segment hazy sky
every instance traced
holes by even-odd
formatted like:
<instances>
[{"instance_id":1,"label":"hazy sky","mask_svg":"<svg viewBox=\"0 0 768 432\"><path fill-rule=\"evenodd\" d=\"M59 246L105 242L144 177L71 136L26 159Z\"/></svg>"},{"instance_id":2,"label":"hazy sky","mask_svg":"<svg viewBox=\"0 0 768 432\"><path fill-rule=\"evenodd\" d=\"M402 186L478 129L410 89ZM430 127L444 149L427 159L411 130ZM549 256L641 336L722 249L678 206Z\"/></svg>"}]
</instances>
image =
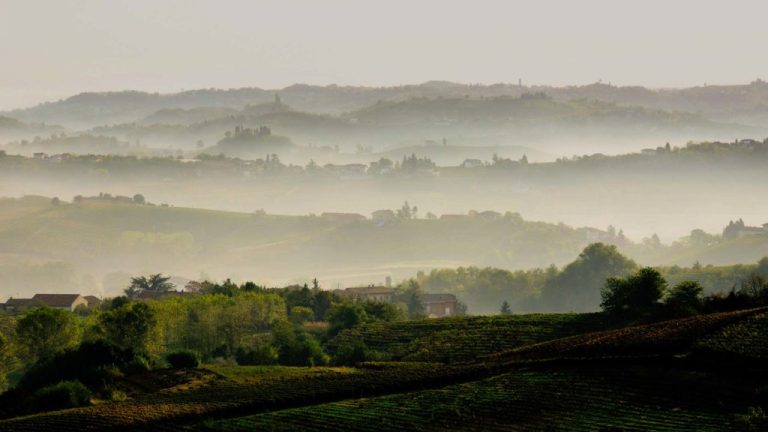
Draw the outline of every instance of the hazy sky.
<instances>
[{"instance_id":1,"label":"hazy sky","mask_svg":"<svg viewBox=\"0 0 768 432\"><path fill-rule=\"evenodd\" d=\"M24 106L81 92L130 89L166 92L205 87L225 88L251 86L274 88L298 82L317 84L387 85L438 80L480 83L515 82L546 84L585 84L600 79L618 84L638 84L656 87L698 85L704 83L746 83L758 77L768 78L767 29L768 1L655 0L651 1L589 0L542 1L356 0L259 1L139 0L0 0L0 109Z\"/></svg>"}]
</instances>

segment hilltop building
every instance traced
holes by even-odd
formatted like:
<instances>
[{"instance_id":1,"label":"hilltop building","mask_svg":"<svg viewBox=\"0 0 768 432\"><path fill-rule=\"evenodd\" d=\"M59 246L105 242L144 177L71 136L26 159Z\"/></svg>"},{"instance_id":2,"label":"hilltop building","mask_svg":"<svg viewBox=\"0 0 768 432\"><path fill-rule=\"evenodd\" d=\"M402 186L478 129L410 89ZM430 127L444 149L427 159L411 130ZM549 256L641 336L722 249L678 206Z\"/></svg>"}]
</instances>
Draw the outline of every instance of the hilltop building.
<instances>
[{"instance_id":1,"label":"hilltop building","mask_svg":"<svg viewBox=\"0 0 768 432\"><path fill-rule=\"evenodd\" d=\"M382 286L376 286L370 285L366 287L357 287L347 288L343 290L339 290L338 294L344 297L350 298L354 301L375 301L391 303L393 301L395 292L393 288Z\"/></svg>"},{"instance_id":2,"label":"hilltop building","mask_svg":"<svg viewBox=\"0 0 768 432\"><path fill-rule=\"evenodd\" d=\"M455 309L457 302L457 298L452 294L425 294L422 299L422 303L424 306L425 312L428 317L432 318L452 316L455 314Z\"/></svg>"},{"instance_id":3,"label":"hilltop building","mask_svg":"<svg viewBox=\"0 0 768 432\"><path fill-rule=\"evenodd\" d=\"M377 225L381 226L396 220L396 215L394 211L389 209L384 209L380 210L372 212L372 221Z\"/></svg>"},{"instance_id":4,"label":"hilltop building","mask_svg":"<svg viewBox=\"0 0 768 432\"><path fill-rule=\"evenodd\" d=\"M379 302L393 303L395 299L395 291L392 287L370 285L365 287L357 287L335 290L336 294L356 302L374 301ZM437 293L435 294L424 294L421 302L424 307L424 311L428 317L433 318L452 316L456 314L456 306L458 302L456 296L452 294Z\"/></svg>"},{"instance_id":5,"label":"hilltop building","mask_svg":"<svg viewBox=\"0 0 768 432\"><path fill-rule=\"evenodd\" d=\"M89 301L84 297L78 294L36 294L31 298L10 299L2 306L6 310L19 310L24 308L33 307L46 306L51 308L62 309L72 311L81 306L85 307L89 307Z\"/></svg>"}]
</instances>

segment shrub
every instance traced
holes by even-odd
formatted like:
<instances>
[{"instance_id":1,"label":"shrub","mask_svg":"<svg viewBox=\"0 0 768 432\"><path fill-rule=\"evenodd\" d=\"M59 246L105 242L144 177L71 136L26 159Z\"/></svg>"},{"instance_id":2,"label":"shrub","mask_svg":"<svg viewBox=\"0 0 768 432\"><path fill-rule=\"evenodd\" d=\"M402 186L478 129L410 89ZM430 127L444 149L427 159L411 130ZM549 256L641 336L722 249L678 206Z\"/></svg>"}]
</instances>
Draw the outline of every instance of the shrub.
<instances>
[{"instance_id":1,"label":"shrub","mask_svg":"<svg viewBox=\"0 0 768 432\"><path fill-rule=\"evenodd\" d=\"M308 307L300 306L295 306L290 309L290 320L295 324L302 324L306 322L311 321L314 317L314 313L312 309Z\"/></svg>"},{"instance_id":2,"label":"shrub","mask_svg":"<svg viewBox=\"0 0 768 432\"><path fill-rule=\"evenodd\" d=\"M57 384L41 388L32 395L30 404L32 409L36 411L46 411L77 407L90 405L91 394L88 388L79 381L62 381Z\"/></svg>"},{"instance_id":3,"label":"shrub","mask_svg":"<svg viewBox=\"0 0 768 432\"><path fill-rule=\"evenodd\" d=\"M277 322L273 328L273 345L277 348L279 363L283 365L298 366L311 366L324 365L328 363L328 357L322 350L318 341L314 337L299 326L294 326L286 322Z\"/></svg>"},{"instance_id":4,"label":"shrub","mask_svg":"<svg viewBox=\"0 0 768 432\"><path fill-rule=\"evenodd\" d=\"M736 420L743 430L752 431L764 431L768 425L768 414L760 407L749 407L746 414L737 415Z\"/></svg>"},{"instance_id":5,"label":"shrub","mask_svg":"<svg viewBox=\"0 0 768 432\"><path fill-rule=\"evenodd\" d=\"M368 361L381 361L385 360L385 356L367 347L363 340L359 339L354 339L348 342L343 343L337 346L336 352L333 358L333 363L337 365L353 365Z\"/></svg>"},{"instance_id":6,"label":"shrub","mask_svg":"<svg viewBox=\"0 0 768 432\"><path fill-rule=\"evenodd\" d=\"M123 350L104 341L84 342L76 349L61 353L48 360L39 362L32 367L22 378L18 386L22 390L32 392L43 387L50 386L62 381L80 381L90 386L103 388L110 385L113 377L121 372L127 374L147 370L146 365L142 365L143 358L137 356L130 350Z\"/></svg>"},{"instance_id":7,"label":"shrub","mask_svg":"<svg viewBox=\"0 0 768 432\"><path fill-rule=\"evenodd\" d=\"M277 363L278 359L278 351L272 345L264 345L256 347L255 349L247 349L240 346L236 352L235 357L238 365L272 365Z\"/></svg>"},{"instance_id":8,"label":"shrub","mask_svg":"<svg viewBox=\"0 0 768 432\"><path fill-rule=\"evenodd\" d=\"M666 282L659 272L652 268L646 267L641 269L636 273L623 278L617 277L611 277L606 280L604 288L601 292L602 300L601 306L606 313L623 318L640 318L654 315L657 311L659 302L666 290Z\"/></svg>"},{"instance_id":9,"label":"shrub","mask_svg":"<svg viewBox=\"0 0 768 432\"><path fill-rule=\"evenodd\" d=\"M166 355L166 360L171 368L177 369L188 368L195 368L199 366L200 362L199 356L195 352L187 350L179 350L181 351L172 352Z\"/></svg>"}]
</instances>

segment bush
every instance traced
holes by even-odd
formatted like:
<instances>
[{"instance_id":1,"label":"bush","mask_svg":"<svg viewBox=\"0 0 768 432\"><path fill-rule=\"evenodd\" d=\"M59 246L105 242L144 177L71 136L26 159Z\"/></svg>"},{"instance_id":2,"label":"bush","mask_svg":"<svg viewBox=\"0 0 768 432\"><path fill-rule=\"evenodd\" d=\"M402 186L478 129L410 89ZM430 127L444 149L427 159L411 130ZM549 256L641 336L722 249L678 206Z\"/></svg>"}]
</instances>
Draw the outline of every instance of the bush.
<instances>
[{"instance_id":1,"label":"bush","mask_svg":"<svg viewBox=\"0 0 768 432\"><path fill-rule=\"evenodd\" d=\"M367 347L363 340L355 339L349 342L341 344L337 347L336 352L333 358L333 363L336 365L354 365L368 361L381 361L385 360L385 356L378 352Z\"/></svg>"},{"instance_id":2,"label":"bush","mask_svg":"<svg viewBox=\"0 0 768 432\"><path fill-rule=\"evenodd\" d=\"M181 351L172 352L166 355L166 360L171 368L177 369L188 368L195 368L199 366L200 362L199 356L195 352L187 350L179 350Z\"/></svg>"},{"instance_id":3,"label":"bush","mask_svg":"<svg viewBox=\"0 0 768 432\"><path fill-rule=\"evenodd\" d=\"M320 346L319 342L310 334L305 331L301 326L294 326L286 322L277 322L273 327L273 345L277 348L278 354L278 360L281 365L300 366L315 366L327 364L329 359Z\"/></svg>"},{"instance_id":4,"label":"bush","mask_svg":"<svg viewBox=\"0 0 768 432\"><path fill-rule=\"evenodd\" d=\"M136 372L146 370L145 359L136 355L130 350L123 350L104 341L84 342L76 349L61 353L48 360L39 362L27 371L19 383L18 388L30 393L47 386L51 386L62 381L77 381L82 382L94 388L104 388L110 385L113 377L120 373L130 374Z\"/></svg>"},{"instance_id":5,"label":"bush","mask_svg":"<svg viewBox=\"0 0 768 432\"><path fill-rule=\"evenodd\" d=\"M666 282L659 272L652 268L646 267L641 269L636 273L623 278L617 277L611 277L606 280L605 285L601 293L602 301L601 306L606 313L624 319L644 318L655 315L658 310L659 302L666 290Z\"/></svg>"},{"instance_id":6,"label":"bush","mask_svg":"<svg viewBox=\"0 0 768 432\"><path fill-rule=\"evenodd\" d=\"M78 381L62 381L55 385L44 387L38 390L32 395L30 404L32 409L36 411L46 411L85 406L90 404L91 393L87 387Z\"/></svg>"},{"instance_id":7,"label":"bush","mask_svg":"<svg viewBox=\"0 0 768 432\"><path fill-rule=\"evenodd\" d=\"M760 407L749 407L746 414L738 415L736 417L737 422L745 431L764 431L768 425L768 414Z\"/></svg>"},{"instance_id":8,"label":"bush","mask_svg":"<svg viewBox=\"0 0 768 432\"><path fill-rule=\"evenodd\" d=\"M238 365L272 365L277 363L278 359L278 351L272 345L263 345L252 349L247 349L240 346L236 352L235 358Z\"/></svg>"}]
</instances>

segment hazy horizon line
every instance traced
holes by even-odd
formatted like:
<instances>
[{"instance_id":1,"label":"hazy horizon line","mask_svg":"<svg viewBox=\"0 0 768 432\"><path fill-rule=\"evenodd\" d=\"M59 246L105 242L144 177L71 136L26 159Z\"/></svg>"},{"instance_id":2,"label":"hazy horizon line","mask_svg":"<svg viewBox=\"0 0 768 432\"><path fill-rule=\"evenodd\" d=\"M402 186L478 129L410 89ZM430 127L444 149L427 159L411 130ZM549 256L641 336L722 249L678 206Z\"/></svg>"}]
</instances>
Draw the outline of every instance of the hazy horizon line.
<instances>
[{"instance_id":1,"label":"hazy horizon line","mask_svg":"<svg viewBox=\"0 0 768 432\"><path fill-rule=\"evenodd\" d=\"M0 106L0 112L9 112L30 109L42 105L61 102L80 95L93 94L130 93L130 92L161 95L166 96L198 91L232 91L253 89L271 92L282 91L295 86L301 86L327 88L331 87L344 88L375 89L390 89L408 87L418 87L433 83L441 83L468 86L488 87L497 86L517 86L521 84L513 81L480 82L469 82L458 80L434 79L423 81L416 81L387 84L340 84L336 82L323 83L297 82L281 86L270 86L248 85L226 87L222 86L196 86L177 90L141 87L85 90L63 93L54 90L50 93L61 93L58 99L54 96L46 97L38 102L20 106L10 107ZM709 87L747 86L759 82L765 82L761 77L757 77L750 82L723 82L680 85L670 85L656 86L640 84L617 83L600 79L594 81L583 83L560 84L554 83L527 83L522 79L522 88L547 88L560 89L584 87L600 84L617 88L629 88L638 87L653 91L670 91ZM0 94L4 92L0 87Z\"/></svg>"}]
</instances>

